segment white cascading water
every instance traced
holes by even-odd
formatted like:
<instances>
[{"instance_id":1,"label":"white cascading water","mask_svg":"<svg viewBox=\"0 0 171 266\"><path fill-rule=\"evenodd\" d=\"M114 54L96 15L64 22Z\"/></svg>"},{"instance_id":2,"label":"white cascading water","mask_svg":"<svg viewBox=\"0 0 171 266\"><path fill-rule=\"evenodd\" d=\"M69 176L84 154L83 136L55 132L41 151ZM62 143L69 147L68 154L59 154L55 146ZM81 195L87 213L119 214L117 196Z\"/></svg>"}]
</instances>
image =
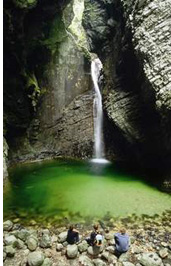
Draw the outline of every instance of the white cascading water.
<instances>
[{"instance_id":1,"label":"white cascading water","mask_svg":"<svg viewBox=\"0 0 171 266\"><path fill-rule=\"evenodd\" d=\"M103 66L99 58L97 58L93 60L91 64L91 74L94 86L95 91L94 106L94 136L95 140L94 151L95 159L91 160L94 162L104 163L108 162L108 161L104 159L104 155L103 138L103 113L102 102L102 98L98 83L100 72Z\"/></svg>"}]
</instances>

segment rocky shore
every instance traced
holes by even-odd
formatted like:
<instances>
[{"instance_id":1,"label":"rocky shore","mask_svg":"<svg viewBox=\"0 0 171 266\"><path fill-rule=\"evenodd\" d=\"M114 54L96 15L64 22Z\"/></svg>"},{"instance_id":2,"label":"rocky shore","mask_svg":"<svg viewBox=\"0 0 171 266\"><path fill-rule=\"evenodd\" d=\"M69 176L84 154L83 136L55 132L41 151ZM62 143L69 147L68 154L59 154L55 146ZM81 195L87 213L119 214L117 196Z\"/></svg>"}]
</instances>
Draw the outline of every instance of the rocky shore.
<instances>
[{"instance_id":1,"label":"rocky shore","mask_svg":"<svg viewBox=\"0 0 171 266\"><path fill-rule=\"evenodd\" d=\"M67 226L60 227L56 226L48 228L44 226L40 227L29 226L25 227L20 224L8 220L3 223L4 234L3 239L4 244L3 251L3 256L4 266L16 265L14 266L28 266L66 266L70 265L74 266L78 265L89 266L103 266L107 265L126 266L171 266L171 246L169 239L171 234L170 225L170 214L168 211L161 216L157 216L153 219L147 216L140 222L135 220L134 222L128 219L122 219L115 223L100 222L101 228L104 235L104 242L102 247L96 248L90 247L84 239L90 235L93 227L83 224L77 224L76 226L80 233L80 240L78 244L70 245L66 242L67 230ZM118 231L121 226L125 226L130 237L131 243L129 251L118 258L114 255L114 234ZM105 233L105 228L108 228L109 232Z\"/></svg>"}]
</instances>

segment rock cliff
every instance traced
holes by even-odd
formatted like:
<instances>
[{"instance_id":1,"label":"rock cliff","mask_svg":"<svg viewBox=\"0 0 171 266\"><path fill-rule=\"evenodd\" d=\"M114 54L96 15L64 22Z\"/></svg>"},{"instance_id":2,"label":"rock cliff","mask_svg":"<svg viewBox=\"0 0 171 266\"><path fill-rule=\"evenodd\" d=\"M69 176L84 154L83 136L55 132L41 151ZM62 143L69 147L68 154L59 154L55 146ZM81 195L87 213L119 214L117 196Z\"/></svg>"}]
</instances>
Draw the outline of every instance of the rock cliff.
<instances>
[{"instance_id":1,"label":"rock cliff","mask_svg":"<svg viewBox=\"0 0 171 266\"><path fill-rule=\"evenodd\" d=\"M5 137L9 146L9 155L12 160L25 160L60 155L67 156L92 157L93 127L92 102L92 83L90 77L90 55L89 51L97 53L104 65L103 82L102 86L105 118L105 136L106 152L110 158L117 157L138 163L144 168L159 168L166 171L164 175L169 175L171 155L171 68L170 11L171 5L170 0L141 0L137 1L125 0L106 0L38 1L18 0L12 1L8 0L4 5L4 25L5 29L4 44L4 117Z\"/></svg>"}]
</instances>

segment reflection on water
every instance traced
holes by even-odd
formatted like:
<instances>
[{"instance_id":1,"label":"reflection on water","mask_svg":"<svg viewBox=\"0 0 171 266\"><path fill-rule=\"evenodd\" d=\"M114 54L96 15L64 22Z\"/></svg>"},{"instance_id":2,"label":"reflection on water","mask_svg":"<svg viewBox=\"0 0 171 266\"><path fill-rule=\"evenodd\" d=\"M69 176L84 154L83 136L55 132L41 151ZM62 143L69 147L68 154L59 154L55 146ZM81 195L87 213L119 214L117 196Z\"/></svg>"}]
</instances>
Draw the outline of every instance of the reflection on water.
<instances>
[{"instance_id":1,"label":"reflection on water","mask_svg":"<svg viewBox=\"0 0 171 266\"><path fill-rule=\"evenodd\" d=\"M23 219L31 218L35 220L41 218L42 220L53 216L57 220L60 216L66 219L70 218L79 220L84 219L102 218L114 216L115 217L120 216L125 217L134 213L137 215L145 214L149 215L160 214L165 210L169 209L171 202L170 196L157 190L147 184L137 176L129 173L125 174L120 168L112 164L102 164L82 161L62 160L62 159L49 162L43 162L21 165L19 165L15 168L11 169L10 174L10 181L4 191L4 218L14 218L19 217Z\"/></svg>"}]
</instances>

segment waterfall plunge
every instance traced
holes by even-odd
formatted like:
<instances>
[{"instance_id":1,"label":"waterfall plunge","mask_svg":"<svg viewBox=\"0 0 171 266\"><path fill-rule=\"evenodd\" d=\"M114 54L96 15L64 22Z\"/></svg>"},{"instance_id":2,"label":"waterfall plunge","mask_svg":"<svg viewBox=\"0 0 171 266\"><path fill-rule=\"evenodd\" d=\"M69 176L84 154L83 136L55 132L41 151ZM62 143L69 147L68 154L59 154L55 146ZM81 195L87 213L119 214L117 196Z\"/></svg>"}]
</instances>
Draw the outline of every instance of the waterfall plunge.
<instances>
[{"instance_id":1,"label":"waterfall plunge","mask_svg":"<svg viewBox=\"0 0 171 266\"><path fill-rule=\"evenodd\" d=\"M100 72L103 66L99 58L97 58L93 60L91 64L91 73L92 79L94 86L95 91L94 106L94 136L95 140L94 151L95 159L91 160L94 162L101 163L107 163L108 161L104 159L104 155L103 136L103 115L102 102L102 98L100 90L98 85L98 81L100 74Z\"/></svg>"}]
</instances>

